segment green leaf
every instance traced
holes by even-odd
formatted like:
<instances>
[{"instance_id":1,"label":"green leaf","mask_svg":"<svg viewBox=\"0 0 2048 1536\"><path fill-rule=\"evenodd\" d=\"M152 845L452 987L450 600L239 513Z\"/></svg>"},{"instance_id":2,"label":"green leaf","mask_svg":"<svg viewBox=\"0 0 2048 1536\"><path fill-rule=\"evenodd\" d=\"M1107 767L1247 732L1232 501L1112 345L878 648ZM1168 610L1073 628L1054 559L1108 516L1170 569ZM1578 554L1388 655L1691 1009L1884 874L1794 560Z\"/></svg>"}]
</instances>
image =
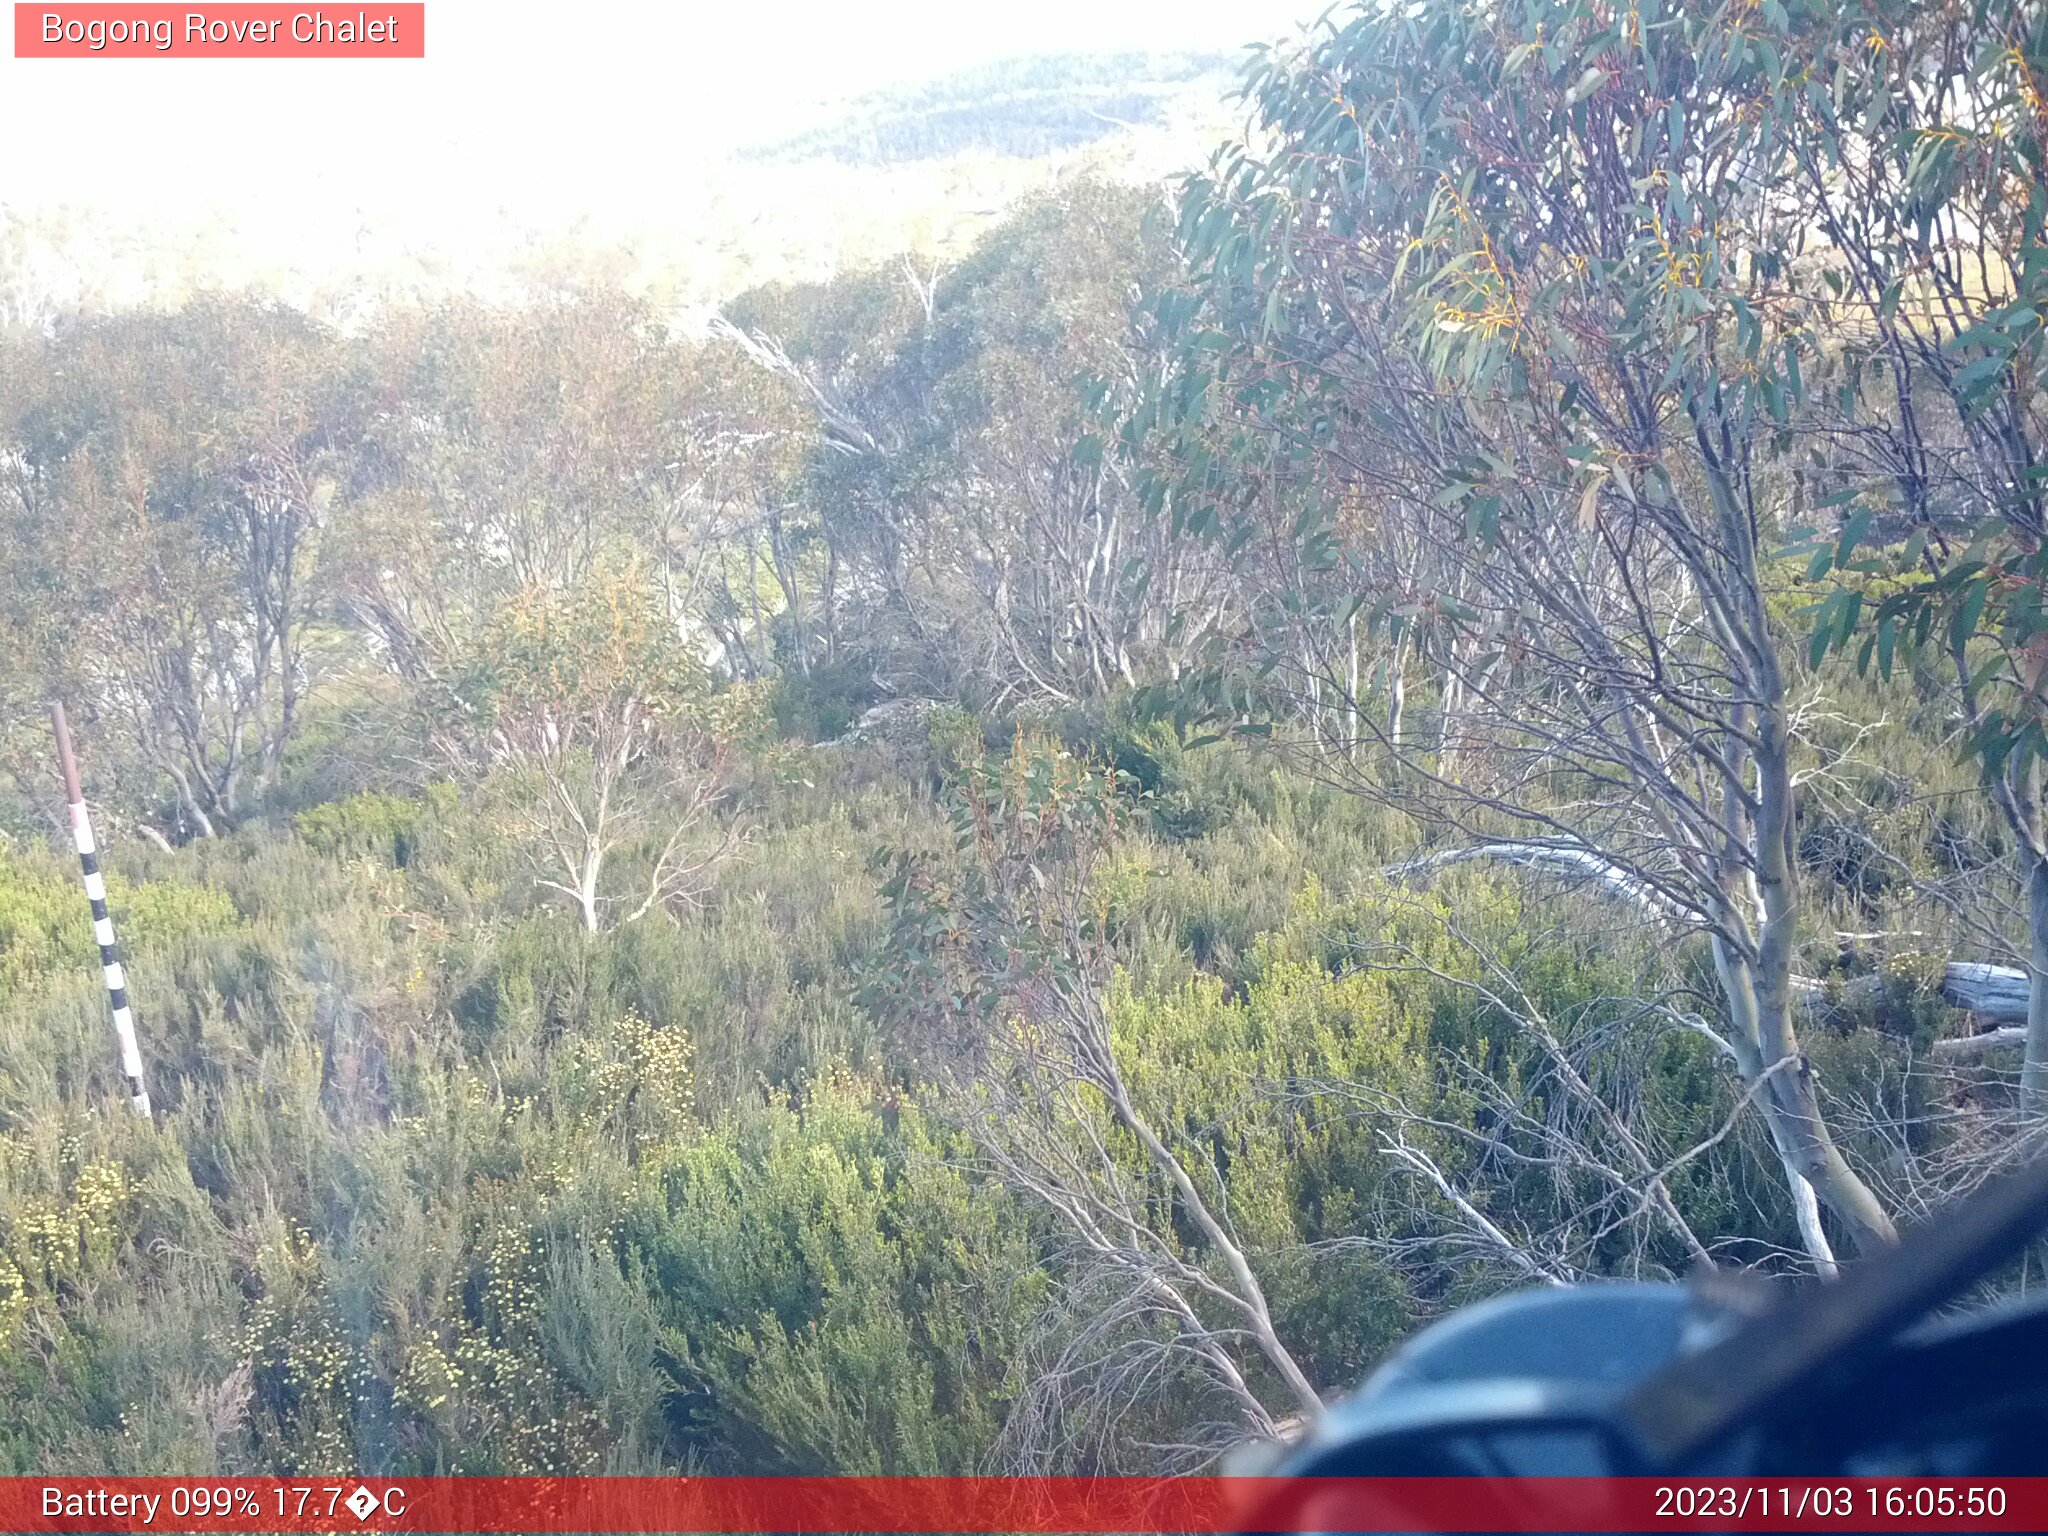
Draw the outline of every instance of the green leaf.
<instances>
[{"instance_id":1,"label":"green leaf","mask_svg":"<svg viewBox=\"0 0 2048 1536\"><path fill-rule=\"evenodd\" d=\"M1843 600L1836 622L1836 644L1845 646L1853 632L1863 604L1862 592L1852 590L1842 594Z\"/></svg>"},{"instance_id":2,"label":"green leaf","mask_svg":"<svg viewBox=\"0 0 2048 1536\"><path fill-rule=\"evenodd\" d=\"M1869 528L1874 516L1872 509L1860 508L1845 519L1833 557L1834 564L1838 567L1846 567Z\"/></svg>"},{"instance_id":3,"label":"green leaf","mask_svg":"<svg viewBox=\"0 0 2048 1536\"><path fill-rule=\"evenodd\" d=\"M1808 641L1807 656L1809 667L1818 668L1835 639L1835 617L1845 593L1838 591L1830 593L1814 610L1814 627Z\"/></svg>"},{"instance_id":4,"label":"green leaf","mask_svg":"<svg viewBox=\"0 0 2048 1536\"><path fill-rule=\"evenodd\" d=\"M1990 594L1990 582L1982 577L1970 583L1953 623L1952 636L1958 646L1965 645L1976 635L1982 615Z\"/></svg>"},{"instance_id":5,"label":"green leaf","mask_svg":"<svg viewBox=\"0 0 2048 1536\"><path fill-rule=\"evenodd\" d=\"M2004 355L1992 355L1975 359L1957 371L1952 380L1952 387L1957 396L1966 404L1992 384L2004 370L2007 360Z\"/></svg>"},{"instance_id":6,"label":"green leaf","mask_svg":"<svg viewBox=\"0 0 2048 1536\"><path fill-rule=\"evenodd\" d=\"M1575 106L1601 88L1610 77L1608 72L1597 66L1587 68L1566 95L1564 104L1568 107Z\"/></svg>"}]
</instances>

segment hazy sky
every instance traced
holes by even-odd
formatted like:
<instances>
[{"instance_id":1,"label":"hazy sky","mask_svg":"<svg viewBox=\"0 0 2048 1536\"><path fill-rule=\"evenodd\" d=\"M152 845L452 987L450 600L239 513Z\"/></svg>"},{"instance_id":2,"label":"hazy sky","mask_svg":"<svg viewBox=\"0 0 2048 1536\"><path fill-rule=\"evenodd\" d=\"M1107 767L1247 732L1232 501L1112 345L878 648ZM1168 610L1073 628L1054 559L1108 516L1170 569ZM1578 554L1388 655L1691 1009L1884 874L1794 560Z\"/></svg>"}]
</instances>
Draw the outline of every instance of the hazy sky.
<instances>
[{"instance_id":1,"label":"hazy sky","mask_svg":"<svg viewBox=\"0 0 2048 1536\"><path fill-rule=\"evenodd\" d=\"M428 0L428 58L418 61L0 59L0 203L84 202L121 207L271 207L286 196L396 213L449 198L569 208L661 181L737 140L766 138L815 118L828 100L1018 52L1233 46L1313 18L1327 0L812 0L632 3L617 0Z\"/></svg>"}]
</instances>

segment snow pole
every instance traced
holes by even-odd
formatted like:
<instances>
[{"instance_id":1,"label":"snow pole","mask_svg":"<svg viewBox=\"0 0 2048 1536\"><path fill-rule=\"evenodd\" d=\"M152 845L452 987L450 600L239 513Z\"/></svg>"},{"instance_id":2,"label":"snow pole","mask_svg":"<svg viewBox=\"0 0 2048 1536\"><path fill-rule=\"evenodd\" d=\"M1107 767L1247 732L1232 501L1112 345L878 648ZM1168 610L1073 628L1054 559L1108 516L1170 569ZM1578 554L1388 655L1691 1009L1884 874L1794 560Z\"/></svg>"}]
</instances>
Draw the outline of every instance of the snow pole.
<instances>
[{"instance_id":1,"label":"snow pole","mask_svg":"<svg viewBox=\"0 0 2048 1536\"><path fill-rule=\"evenodd\" d=\"M135 1113L150 1119L151 1107L143 1076L143 1067L126 988L125 972L120 961L87 808L85 804L63 704L55 702L51 712L74 841L81 860L84 886L89 903L112 1013L122 1071L128 1079Z\"/></svg>"}]
</instances>

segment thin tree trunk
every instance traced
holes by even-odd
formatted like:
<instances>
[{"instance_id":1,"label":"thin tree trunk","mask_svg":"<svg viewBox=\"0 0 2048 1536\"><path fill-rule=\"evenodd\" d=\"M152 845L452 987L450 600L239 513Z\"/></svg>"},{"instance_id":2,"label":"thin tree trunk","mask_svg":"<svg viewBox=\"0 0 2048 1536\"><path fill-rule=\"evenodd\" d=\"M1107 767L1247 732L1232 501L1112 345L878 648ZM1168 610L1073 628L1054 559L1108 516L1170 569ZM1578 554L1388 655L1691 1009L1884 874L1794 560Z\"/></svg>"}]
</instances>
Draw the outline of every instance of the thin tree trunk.
<instances>
[{"instance_id":1,"label":"thin tree trunk","mask_svg":"<svg viewBox=\"0 0 2048 1536\"><path fill-rule=\"evenodd\" d=\"M1815 1263L1817 1273L1829 1279L1838 1273L1838 1268L1821 1220L1818 1198L1811 1183L1802 1177L1794 1176L1792 1183L1792 1196L1796 1220L1803 1243Z\"/></svg>"},{"instance_id":2,"label":"thin tree trunk","mask_svg":"<svg viewBox=\"0 0 2048 1536\"><path fill-rule=\"evenodd\" d=\"M1389 686L1389 697L1386 728L1388 741L1391 747L1398 749L1402 741L1403 720L1405 709L1405 640L1395 644L1389 653L1387 662Z\"/></svg>"},{"instance_id":3,"label":"thin tree trunk","mask_svg":"<svg viewBox=\"0 0 2048 1536\"><path fill-rule=\"evenodd\" d=\"M173 846L160 830L147 822L138 819L130 823L136 832L140 836L164 853L173 853Z\"/></svg>"},{"instance_id":4,"label":"thin tree trunk","mask_svg":"<svg viewBox=\"0 0 2048 1536\"><path fill-rule=\"evenodd\" d=\"M1356 758L1362 735L1359 707L1360 673L1360 659L1357 629L1357 616L1355 611L1347 621L1346 693L1347 755Z\"/></svg>"},{"instance_id":5,"label":"thin tree trunk","mask_svg":"<svg viewBox=\"0 0 2048 1536\"><path fill-rule=\"evenodd\" d=\"M2048 1107L2048 858L2029 854L2028 907L2030 983L2026 1025L2026 1039L2021 1078L2021 1111L2028 1120L2039 1118Z\"/></svg>"},{"instance_id":6,"label":"thin tree trunk","mask_svg":"<svg viewBox=\"0 0 2048 1536\"><path fill-rule=\"evenodd\" d=\"M1870 1255L1896 1244L1897 1230L1884 1206L1844 1159L1821 1114L1816 1083L1798 1041L1794 1020L1793 975L1800 904L1796 859L1796 799L1791 768L1786 690L1758 577L1755 531L1737 492L1718 469L1707 478L1731 545L1738 552L1755 690L1754 812L1730 805L1731 834L1748 820L1754 885L1741 881L1757 912L1753 961L1733 964L1732 947L1717 939L1715 948L1732 1012L1747 1008L1763 1108L1798 1211L1802 1180L1847 1228L1859 1254ZM1818 1221L1801 1215L1808 1251L1818 1266L1832 1265L1834 1256ZM1710 465L1717 461L1703 429L1698 437ZM1733 900L1726 918L1735 920Z\"/></svg>"},{"instance_id":7,"label":"thin tree trunk","mask_svg":"<svg viewBox=\"0 0 2048 1536\"><path fill-rule=\"evenodd\" d=\"M2048 1107L2048 844L2043 844L2043 790L2040 759L2028 756L2023 778L2009 759L2006 771L1990 777L1988 789L2018 841L2027 876L2029 947L2029 983L2020 1100L2023 1119L2038 1119ZM1983 715L1965 648L1958 642L1951 651L1966 722L1974 729L1981 725Z\"/></svg>"},{"instance_id":8,"label":"thin tree trunk","mask_svg":"<svg viewBox=\"0 0 2048 1536\"><path fill-rule=\"evenodd\" d=\"M1174 1187L1186 1211L1230 1269L1238 1295L1242 1298L1248 1329L1262 1353L1307 1414L1318 1415L1324 1407L1320 1396L1279 1336L1272 1323L1266 1297L1243 1252L1216 1219L1179 1160L1136 1111L1120 1082L1114 1084L1109 1099L1120 1121L1136 1136L1156 1166Z\"/></svg>"},{"instance_id":9,"label":"thin tree trunk","mask_svg":"<svg viewBox=\"0 0 2048 1536\"><path fill-rule=\"evenodd\" d=\"M1881 1205L1841 1156L1822 1120L1812 1075L1802 1057L1779 1042L1791 1041L1789 1017L1773 1022L1766 1016L1769 1004L1758 984L1757 972L1718 935L1711 943L1731 1024L1730 1042L1747 1085L1762 1087L1757 1099L1782 1167L1802 1239L1817 1267L1833 1266L1836 1258L1814 1212L1801 1203L1817 1196L1848 1226L1860 1254L1880 1250L1895 1241L1895 1229Z\"/></svg>"},{"instance_id":10,"label":"thin tree trunk","mask_svg":"<svg viewBox=\"0 0 2048 1536\"><path fill-rule=\"evenodd\" d=\"M1463 701L1462 673L1454 655L1445 665L1440 697L1437 773L1447 779L1455 779L1457 746L1456 727L1457 716ZM1454 649L1457 643L1454 635L1448 643Z\"/></svg>"},{"instance_id":11,"label":"thin tree trunk","mask_svg":"<svg viewBox=\"0 0 2048 1536\"><path fill-rule=\"evenodd\" d=\"M593 845L586 848L577 895L578 902L586 932L594 936L601 928L597 891L603 856L599 848Z\"/></svg>"},{"instance_id":12,"label":"thin tree trunk","mask_svg":"<svg viewBox=\"0 0 2048 1536\"><path fill-rule=\"evenodd\" d=\"M218 835L214 823L199 804L188 775L174 764L164 760L163 764L170 775L177 789L181 806L195 827L197 837L212 838Z\"/></svg>"},{"instance_id":13,"label":"thin tree trunk","mask_svg":"<svg viewBox=\"0 0 2048 1536\"><path fill-rule=\"evenodd\" d=\"M1790 1154L1790 1165L1849 1229L1859 1253L1867 1255L1896 1243L1896 1229L1880 1201L1843 1158L1822 1118L1814 1078L1799 1046L1794 1025L1791 983L1797 911L1796 868L1793 860L1795 800L1780 718L1775 710L1760 721L1765 748L1757 756L1759 810L1756 828L1757 865L1764 917L1756 965L1759 1042L1765 1053L1764 1067L1773 1073L1764 1097L1775 1135ZM1832 1252L1813 1251L1816 1262L1832 1262ZM1766 697L1776 704L1783 695L1772 686ZM1790 1057L1792 1066L1777 1070Z\"/></svg>"},{"instance_id":14,"label":"thin tree trunk","mask_svg":"<svg viewBox=\"0 0 2048 1536\"><path fill-rule=\"evenodd\" d=\"M1773 1134L1789 1172L1802 1179L1848 1229L1859 1254L1867 1256L1892 1246L1897 1240L1896 1228L1880 1201L1844 1159L1821 1118L1815 1081L1804 1059L1774 1077L1765 1096ZM1818 1265L1832 1265L1834 1256L1816 1222L1808 1243L1810 1254ZM1796 1206L1800 1191L1793 1191Z\"/></svg>"}]
</instances>

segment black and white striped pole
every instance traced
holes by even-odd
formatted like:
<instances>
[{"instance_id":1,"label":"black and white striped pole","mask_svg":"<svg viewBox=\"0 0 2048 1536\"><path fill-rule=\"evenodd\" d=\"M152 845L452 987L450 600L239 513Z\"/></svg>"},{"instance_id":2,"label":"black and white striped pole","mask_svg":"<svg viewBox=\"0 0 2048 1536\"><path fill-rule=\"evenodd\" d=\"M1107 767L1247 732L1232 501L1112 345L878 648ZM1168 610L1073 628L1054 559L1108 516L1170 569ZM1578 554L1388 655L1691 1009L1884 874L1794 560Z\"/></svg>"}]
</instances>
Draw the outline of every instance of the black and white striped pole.
<instances>
[{"instance_id":1,"label":"black and white striped pole","mask_svg":"<svg viewBox=\"0 0 2048 1536\"><path fill-rule=\"evenodd\" d=\"M96 846L84 798L62 702L52 704L52 716L73 837L80 859L104 976L109 995L121 1067L129 1083L134 1111L147 1119L152 1114L143 1076L143 1067L126 988L126 982L107 905L104 881L98 863Z\"/></svg>"}]
</instances>

